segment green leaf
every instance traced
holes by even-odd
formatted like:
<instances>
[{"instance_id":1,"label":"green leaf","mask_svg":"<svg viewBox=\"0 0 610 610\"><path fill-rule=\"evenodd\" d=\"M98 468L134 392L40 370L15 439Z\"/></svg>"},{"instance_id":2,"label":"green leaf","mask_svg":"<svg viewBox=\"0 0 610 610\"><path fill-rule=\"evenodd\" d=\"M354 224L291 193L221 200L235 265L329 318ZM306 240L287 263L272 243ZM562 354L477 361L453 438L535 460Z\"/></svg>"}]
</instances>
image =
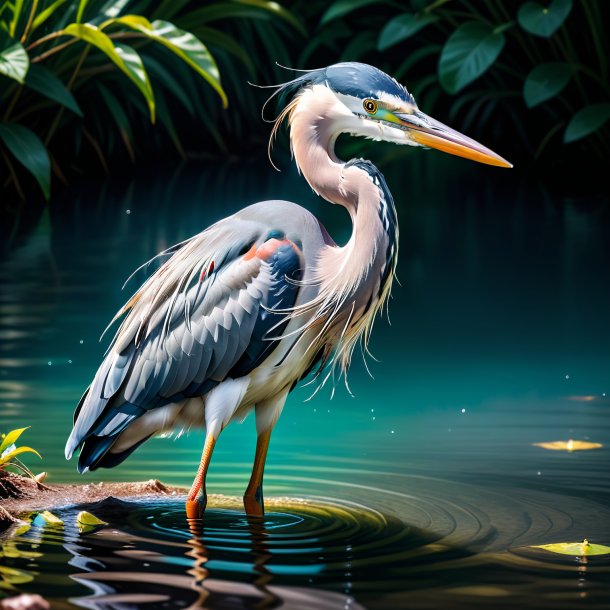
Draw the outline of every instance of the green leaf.
<instances>
[{"instance_id":1,"label":"green leaf","mask_svg":"<svg viewBox=\"0 0 610 610\"><path fill-rule=\"evenodd\" d=\"M270 13L274 16L278 17L289 23L304 36L308 34L307 30L300 20L295 15L285 8L281 6L278 2L266 0L234 0L239 4L256 8Z\"/></svg>"},{"instance_id":2,"label":"green leaf","mask_svg":"<svg viewBox=\"0 0 610 610\"><path fill-rule=\"evenodd\" d=\"M82 21L83 15L85 10L88 3L88 0L79 0L76 17L76 23L81 23Z\"/></svg>"},{"instance_id":3,"label":"green leaf","mask_svg":"<svg viewBox=\"0 0 610 610\"><path fill-rule=\"evenodd\" d=\"M219 2L207 5L189 12L178 19L186 26L192 24L199 25L219 20L230 20L243 18L250 19L261 19L268 20L277 17L289 23L303 35L307 36L307 30L296 16L275 1L261 0L235 0L228 2ZM176 0L170 0L172 6L176 4Z\"/></svg>"},{"instance_id":4,"label":"green leaf","mask_svg":"<svg viewBox=\"0 0 610 610\"><path fill-rule=\"evenodd\" d=\"M30 428L28 427L30 426L19 429L16 429L11 431L4 436L2 441L0 444L0 456L5 449L16 442L19 438L23 432Z\"/></svg>"},{"instance_id":5,"label":"green leaf","mask_svg":"<svg viewBox=\"0 0 610 610\"><path fill-rule=\"evenodd\" d=\"M99 90L108 108L113 119L117 125L122 138L132 161L134 161L135 157L132 144L132 134L129 120L123 108L116 98L107 88L100 84Z\"/></svg>"},{"instance_id":6,"label":"green leaf","mask_svg":"<svg viewBox=\"0 0 610 610\"><path fill-rule=\"evenodd\" d=\"M532 34L543 37L548 38L562 25L572 9L572 0L554 0L547 8L536 2L527 2L521 6L518 12L518 22L523 29Z\"/></svg>"},{"instance_id":7,"label":"green leaf","mask_svg":"<svg viewBox=\"0 0 610 610\"><path fill-rule=\"evenodd\" d=\"M169 22L158 20L151 23L138 16L130 15L118 18L115 22L125 25L142 33L166 47L191 67L211 85L221 97L224 108L228 103L226 95L221 85L219 70L213 58L204 44L191 33L182 30Z\"/></svg>"},{"instance_id":8,"label":"green leaf","mask_svg":"<svg viewBox=\"0 0 610 610\"><path fill-rule=\"evenodd\" d=\"M0 123L0 138L17 160L33 174L40 186L46 199L49 199L50 189L50 160L47 152L42 142L37 135L30 130L20 125L13 123Z\"/></svg>"},{"instance_id":9,"label":"green leaf","mask_svg":"<svg viewBox=\"0 0 610 610\"><path fill-rule=\"evenodd\" d=\"M174 70L169 70L159 61L155 58L146 55L145 62L152 77L157 79L155 83L158 81L180 101L191 116L194 117L196 113L193 101L185 89L186 84L180 78L178 74L174 74Z\"/></svg>"},{"instance_id":10,"label":"green leaf","mask_svg":"<svg viewBox=\"0 0 610 610\"><path fill-rule=\"evenodd\" d=\"M98 518L92 514L85 511L80 511L76 518L76 522L80 533L87 533L106 525L108 525L108 523Z\"/></svg>"},{"instance_id":11,"label":"green leaf","mask_svg":"<svg viewBox=\"0 0 610 610\"><path fill-rule=\"evenodd\" d=\"M132 0L111 0L100 9L100 12L107 17L112 18L117 18L120 14L131 1Z\"/></svg>"},{"instance_id":12,"label":"green leaf","mask_svg":"<svg viewBox=\"0 0 610 610\"><path fill-rule=\"evenodd\" d=\"M72 23L63 30L64 35L73 36L98 48L137 86L147 102L151 120L154 124L155 112L154 96L148 75L140 57L134 49L126 45L115 43L104 33L94 25Z\"/></svg>"},{"instance_id":13,"label":"green leaf","mask_svg":"<svg viewBox=\"0 0 610 610\"><path fill-rule=\"evenodd\" d=\"M376 4L378 0L337 0L325 12L321 19L320 24L323 25L334 19L344 16L353 11L372 4Z\"/></svg>"},{"instance_id":14,"label":"green leaf","mask_svg":"<svg viewBox=\"0 0 610 610\"><path fill-rule=\"evenodd\" d=\"M11 39L4 31L0 30L0 73L23 84L30 64L27 52L19 42Z\"/></svg>"},{"instance_id":15,"label":"green leaf","mask_svg":"<svg viewBox=\"0 0 610 610\"><path fill-rule=\"evenodd\" d=\"M570 80L572 75L572 69L568 64L561 62L550 62L536 66L528 75L524 83L523 94L526 104L530 108L534 107L556 96L563 90Z\"/></svg>"},{"instance_id":16,"label":"green leaf","mask_svg":"<svg viewBox=\"0 0 610 610\"><path fill-rule=\"evenodd\" d=\"M29 447L22 446L17 448L13 451L5 455L4 457L0 458L0 467L1 467L10 462L15 456L25 453L33 453L42 459L42 456L35 450Z\"/></svg>"},{"instance_id":17,"label":"green leaf","mask_svg":"<svg viewBox=\"0 0 610 610\"><path fill-rule=\"evenodd\" d=\"M67 88L53 73L39 64L32 64L28 73L25 83L28 87L66 107L79 116L83 116L82 112L71 92Z\"/></svg>"},{"instance_id":18,"label":"green leaf","mask_svg":"<svg viewBox=\"0 0 610 610\"><path fill-rule=\"evenodd\" d=\"M46 8L36 15L32 23L31 27L30 32L32 32L45 23L49 17L51 17L56 10L68 0L56 0Z\"/></svg>"},{"instance_id":19,"label":"green leaf","mask_svg":"<svg viewBox=\"0 0 610 610\"><path fill-rule=\"evenodd\" d=\"M16 33L17 26L23 9L23 0L14 0L13 9L13 14L11 22L9 28L9 33L12 38L14 38Z\"/></svg>"},{"instance_id":20,"label":"green leaf","mask_svg":"<svg viewBox=\"0 0 610 610\"><path fill-rule=\"evenodd\" d=\"M407 39L428 25L438 20L436 15L429 13L414 14L406 13L393 18L389 21L382 30L379 36L377 47L379 51L383 51L396 44Z\"/></svg>"},{"instance_id":21,"label":"green leaf","mask_svg":"<svg viewBox=\"0 0 610 610\"><path fill-rule=\"evenodd\" d=\"M441 84L446 91L453 95L478 78L493 64L504 47L505 38L502 33L494 32L493 28L483 23L473 21L462 24L450 37L443 48L439 62L439 76Z\"/></svg>"},{"instance_id":22,"label":"green leaf","mask_svg":"<svg viewBox=\"0 0 610 610\"><path fill-rule=\"evenodd\" d=\"M564 134L564 142L569 143L585 137L602 127L610 118L610 103L598 103L587 106L579 111L573 116L568 125Z\"/></svg>"}]
</instances>

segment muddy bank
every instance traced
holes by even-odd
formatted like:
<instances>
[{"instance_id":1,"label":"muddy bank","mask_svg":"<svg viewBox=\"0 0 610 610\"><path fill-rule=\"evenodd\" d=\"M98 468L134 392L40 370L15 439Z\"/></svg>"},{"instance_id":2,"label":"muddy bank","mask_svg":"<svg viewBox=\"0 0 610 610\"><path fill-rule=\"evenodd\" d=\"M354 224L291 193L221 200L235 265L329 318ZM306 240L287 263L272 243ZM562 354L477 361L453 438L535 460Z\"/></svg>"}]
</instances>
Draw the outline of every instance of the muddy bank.
<instances>
[{"instance_id":1,"label":"muddy bank","mask_svg":"<svg viewBox=\"0 0 610 610\"><path fill-rule=\"evenodd\" d=\"M106 482L83 484L70 484L42 485L31 479L14 474L4 472L0 480L0 531L6 529L11 526L18 515L29 511L46 510L68 505L86 504L103 500L110 497L119 498L134 498L168 496L186 493L186 489L178 487L167 486L158 481L153 479L143 482Z\"/></svg>"}]
</instances>

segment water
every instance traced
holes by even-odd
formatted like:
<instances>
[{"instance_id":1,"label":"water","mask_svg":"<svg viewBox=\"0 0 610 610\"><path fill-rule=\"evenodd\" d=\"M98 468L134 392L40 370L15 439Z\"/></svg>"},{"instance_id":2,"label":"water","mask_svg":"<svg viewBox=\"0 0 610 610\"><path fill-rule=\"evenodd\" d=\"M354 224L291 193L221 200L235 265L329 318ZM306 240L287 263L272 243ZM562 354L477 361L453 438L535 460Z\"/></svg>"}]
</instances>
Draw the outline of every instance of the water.
<instances>
[{"instance_id":1,"label":"water","mask_svg":"<svg viewBox=\"0 0 610 610\"><path fill-rule=\"evenodd\" d=\"M59 530L33 528L3 546L1 593L12 577L15 589L45 594L57 608L168 608L172 607L247 608L541 608L608 607L610 560L600 556L582 560L524 548L531 545L582 540L610 544L610 485L608 478L610 435L610 292L608 285L610 230L607 205L593 197L577 199L555 195L516 174L430 154L390 162L383 170L397 203L401 229L400 283L390 306L391 323L378 319L372 343L371 379L357 356L349 381L354 398L343 388L322 391L309 401L311 386L294 391L273 436L265 481L268 510L264 520L246 520L236 501L246 487L254 451L253 420L225 429L214 454L207 491L228 496L213 498L202 530L186 523L180 498L132 504L112 502L89 508L111 524L98 532L80 537L74 525L75 508L57 511L67 524ZM340 210L316 199L292 170L277 174L263 164L243 169L205 165L143 173L131 181L117 179L77 186L58 196L32 233L0 263L0 431L30 425L22 440L40 451L45 461L26 460L31 468L50 472L49 482L160 479L167 483L189 485L200 456L202 433L149 441L120 467L79 477L62 455L74 407L105 351L98 335L127 296L119 288L132 270L154 254L246 204L266 198L288 198L302 203L323 219L338 241L346 238L348 227ZM602 450L569 453L545 451L531 443L570 438L603 443Z\"/></svg>"}]
</instances>

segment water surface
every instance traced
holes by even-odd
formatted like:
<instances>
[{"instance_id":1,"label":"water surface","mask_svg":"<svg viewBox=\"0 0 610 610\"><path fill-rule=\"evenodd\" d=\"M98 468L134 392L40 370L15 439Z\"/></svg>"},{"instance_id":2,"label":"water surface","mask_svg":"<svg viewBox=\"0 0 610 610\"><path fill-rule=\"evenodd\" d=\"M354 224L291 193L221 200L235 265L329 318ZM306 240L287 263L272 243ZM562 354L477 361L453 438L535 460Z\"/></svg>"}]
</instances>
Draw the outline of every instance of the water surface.
<instances>
[{"instance_id":1,"label":"water surface","mask_svg":"<svg viewBox=\"0 0 610 610\"><path fill-rule=\"evenodd\" d=\"M295 390L273 435L265 483L270 508L263 522L248 521L236 505L214 505L202 529L188 529L178 497L164 502L95 506L111 526L81 538L73 525L73 509L60 511L67 524L63 531L30 529L17 541L17 548L42 556L5 553L1 563L25 575L17 590L42 592L59 607L120 608L142 607L275 608L543 608L607 607L609 559L592 557L586 562L522 549L530 545L584 539L610 544L610 485L608 478L610 431L610 342L608 273L610 226L605 201L559 197L517 175L430 154L383 168L398 207L401 236L399 276L388 320L377 320L368 364L373 380L357 356L349 380L353 396L339 384L331 401L329 387L307 402L313 386ZM33 469L50 471L50 483L76 480L75 465L62 459L74 407L92 376L106 347L97 338L135 285L119 291L130 272L157 252L253 201L281 197L302 203L323 219L338 241L345 240L349 229L341 210L317 199L294 171L277 174L264 165L243 169L205 165L144 172L133 180L114 179L75 187L59 195L33 231L0 264L0 430L31 425L23 439L43 453L44 463L27 462ZM200 456L202 433L193 431L176 439L152 439L119 468L81 476L82 481L160 479L167 483L189 485ZM256 440L252 419L224 431L215 453L208 484L209 492L240 496L247 483ZM531 443L570 438L603 442L603 449L578 453L547 452Z\"/></svg>"}]
</instances>

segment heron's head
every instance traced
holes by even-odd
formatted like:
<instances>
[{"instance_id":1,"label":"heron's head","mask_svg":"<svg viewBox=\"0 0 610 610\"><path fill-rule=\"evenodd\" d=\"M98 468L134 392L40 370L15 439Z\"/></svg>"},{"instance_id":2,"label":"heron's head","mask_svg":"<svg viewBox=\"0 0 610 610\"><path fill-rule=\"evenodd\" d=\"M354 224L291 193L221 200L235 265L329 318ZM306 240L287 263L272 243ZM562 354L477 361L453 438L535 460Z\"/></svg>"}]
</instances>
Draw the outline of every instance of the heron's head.
<instances>
[{"instance_id":1,"label":"heron's head","mask_svg":"<svg viewBox=\"0 0 610 610\"><path fill-rule=\"evenodd\" d=\"M370 65L354 62L345 62L332 65L326 68L307 72L281 87L277 93L293 97L292 108L296 110L300 99L305 103L315 103L315 92L320 92L327 96L331 93L341 105L334 108L342 108L333 117L337 123L335 131L399 144L432 148L487 164L503 167L513 167L510 163L486 147L445 125L420 111L413 97L404 86L382 71Z\"/></svg>"}]
</instances>

